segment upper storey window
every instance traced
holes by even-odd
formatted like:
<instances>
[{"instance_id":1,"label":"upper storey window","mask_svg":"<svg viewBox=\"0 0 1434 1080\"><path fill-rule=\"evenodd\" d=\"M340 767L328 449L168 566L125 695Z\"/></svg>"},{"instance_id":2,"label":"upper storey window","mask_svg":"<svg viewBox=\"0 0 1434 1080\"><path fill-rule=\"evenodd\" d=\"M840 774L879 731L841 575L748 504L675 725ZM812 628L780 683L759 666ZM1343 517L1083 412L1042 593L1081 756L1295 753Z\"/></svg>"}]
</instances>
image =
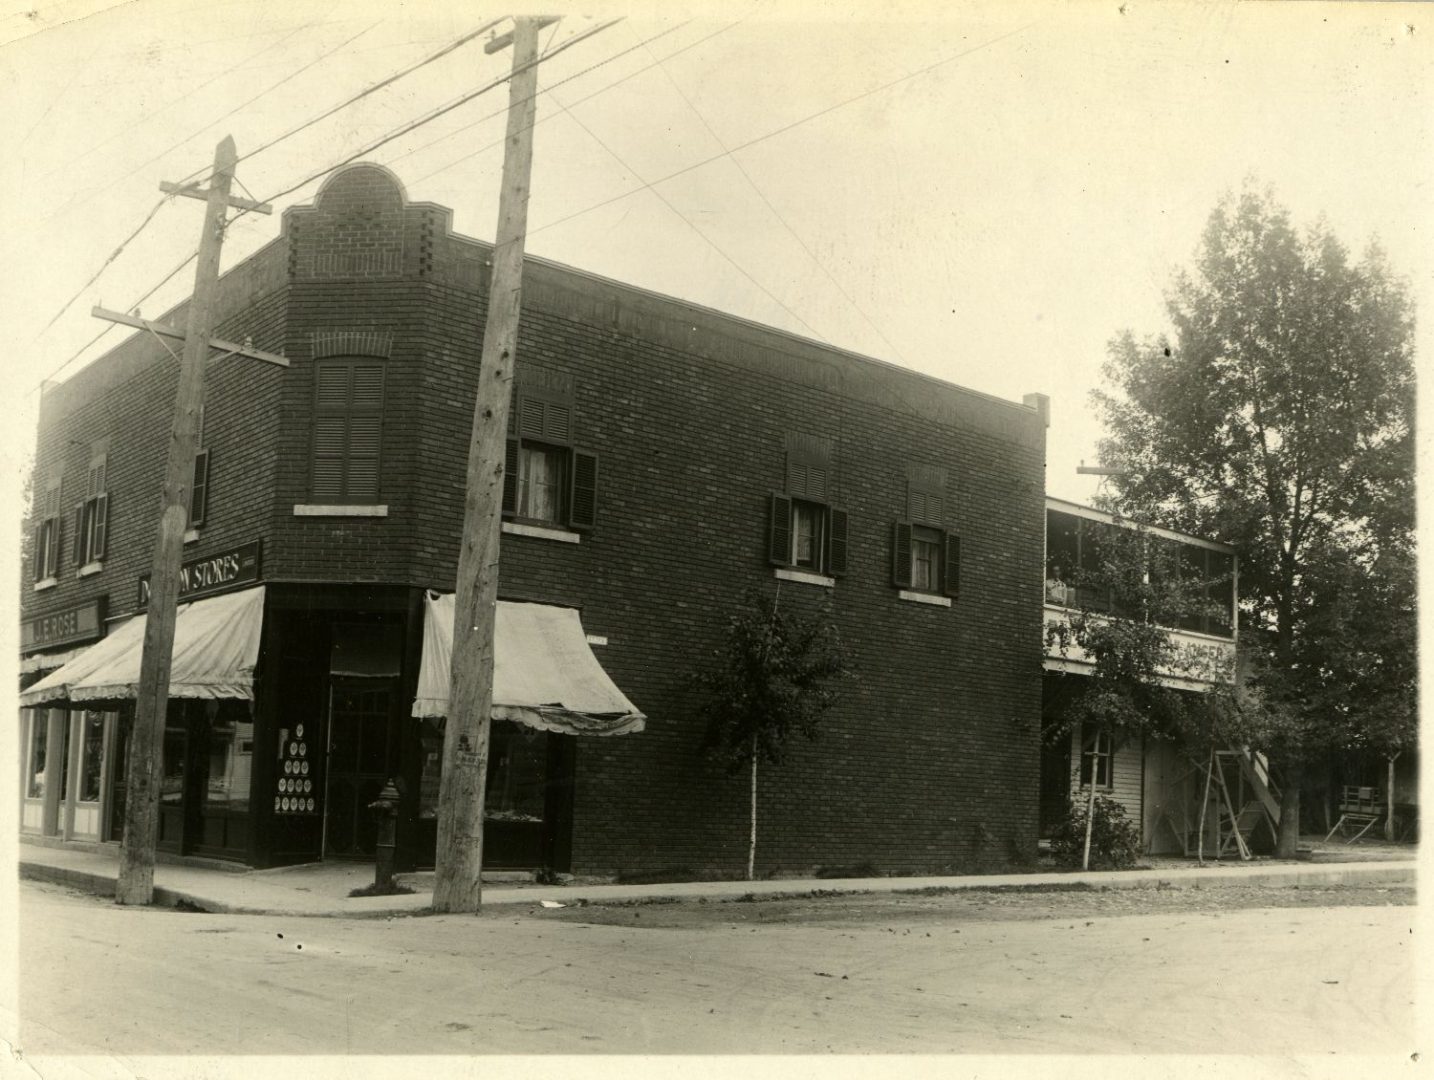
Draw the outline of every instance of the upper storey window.
<instances>
[{"instance_id":1,"label":"upper storey window","mask_svg":"<svg viewBox=\"0 0 1434 1080\"><path fill-rule=\"evenodd\" d=\"M834 577L846 572L848 513L833 505L834 474L829 441L793 433L787 439L785 492L772 493L770 499L768 541L769 561L773 564Z\"/></svg>"},{"instance_id":2,"label":"upper storey window","mask_svg":"<svg viewBox=\"0 0 1434 1080\"><path fill-rule=\"evenodd\" d=\"M385 363L370 359L324 359L315 363L315 402L312 447L311 499L320 504L377 504L380 492L381 439L383 422Z\"/></svg>"},{"instance_id":3,"label":"upper storey window","mask_svg":"<svg viewBox=\"0 0 1434 1080\"><path fill-rule=\"evenodd\" d=\"M530 366L519 368L510 411L504 475L503 512L505 519L539 525L582 530L594 527L596 510L597 456L574 448L573 386L570 378L559 372Z\"/></svg>"}]
</instances>

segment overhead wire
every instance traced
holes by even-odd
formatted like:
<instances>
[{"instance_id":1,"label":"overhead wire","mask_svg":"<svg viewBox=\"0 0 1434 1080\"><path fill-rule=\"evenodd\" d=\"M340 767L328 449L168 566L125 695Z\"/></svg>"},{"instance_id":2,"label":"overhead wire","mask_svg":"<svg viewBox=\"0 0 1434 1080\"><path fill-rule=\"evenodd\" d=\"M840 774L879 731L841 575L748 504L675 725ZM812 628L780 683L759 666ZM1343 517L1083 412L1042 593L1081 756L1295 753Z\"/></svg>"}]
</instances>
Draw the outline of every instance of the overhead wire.
<instances>
[{"instance_id":1,"label":"overhead wire","mask_svg":"<svg viewBox=\"0 0 1434 1080\"><path fill-rule=\"evenodd\" d=\"M655 188L648 189L676 216L749 281L818 340L826 342L825 338L758 279L741 265L736 259L700 228L666 196ZM584 131L625 170L641 180L642 176L566 106L549 90L549 97Z\"/></svg>"},{"instance_id":2,"label":"overhead wire","mask_svg":"<svg viewBox=\"0 0 1434 1080\"><path fill-rule=\"evenodd\" d=\"M388 159L387 163L391 164L429 148L506 113L505 108L485 115L479 119ZM419 183L503 144L504 139L500 138L415 179L413 183ZM637 50L641 45L628 48L600 62L569 76L547 88L537 91L540 95L574 80ZM627 74L574 102L574 106L581 104L610 90L656 66L654 62ZM740 24L741 20L737 20L689 44L674 50L667 55L669 59L700 45ZM642 44L650 44L688 25L689 19L646 39ZM536 119L533 126L544 123L548 117Z\"/></svg>"},{"instance_id":3,"label":"overhead wire","mask_svg":"<svg viewBox=\"0 0 1434 1080\"><path fill-rule=\"evenodd\" d=\"M337 163L332 164L289 187L266 198L261 202L271 203L346 164L397 138L482 95L510 80L516 72L511 71L493 80L476 90L464 95L412 122L403 125L387 135ZM527 66L534 66L542 60L550 58L616 24L621 19L612 19L587 30L583 31L554 48ZM48 382L97 342L115 324L110 324L53 370L41 382ZM144 302L196 258L198 253L196 249L137 301L135 307ZM251 211L243 209L225 224L225 229L229 228ZM487 30L502 20L495 20L483 28ZM470 40L474 35L467 35L465 40Z\"/></svg>"},{"instance_id":4,"label":"overhead wire","mask_svg":"<svg viewBox=\"0 0 1434 1080\"><path fill-rule=\"evenodd\" d=\"M285 189L265 198L268 203L290 194L341 167L354 161L473 100L507 82L519 71L535 66L543 59L550 58L616 24L622 19L612 19L579 34L554 48L546 58L535 59L528 65L495 78L477 89L433 110L423 116L392 131L339 161L330 164Z\"/></svg>"},{"instance_id":5,"label":"overhead wire","mask_svg":"<svg viewBox=\"0 0 1434 1080\"><path fill-rule=\"evenodd\" d=\"M342 109L435 61L480 36L504 20L500 18L489 21L469 32L422 60L368 87L328 110L270 140L236 160L244 161L334 114ZM173 199L174 195L166 195L150 211L137 227L121 242L88 280L52 317L31 341L31 346L68 310L147 226L165 204ZM230 116L348 46L383 22L379 20L272 85L208 124L206 128L222 122ZM197 131L110 184L120 182L194 138ZM213 168L206 165L184 176L177 183L181 185L195 181Z\"/></svg>"},{"instance_id":6,"label":"overhead wire","mask_svg":"<svg viewBox=\"0 0 1434 1080\"><path fill-rule=\"evenodd\" d=\"M731 161L748 185L787 232L798 244L814 265L818 267L850 306L861 315L872 329L900 360L905 360L900 351L859 303L846 290L790 224L759 186L737 157L730 157ZM716 144L726 151L725 143L662 62L658 60L658 65L676 93L703 126Z\"/></svg>"},{"instance_id":7,"label":"overhead wire","mask_svg":"<svg viewBox=\"0 0 1434 1080\"><path fill-rule=\"evenodd\" d=\"M977 52L986 49L1025 31L1036 25L1034 21L1011 31L850 97L732 147L676 170L648 183L603 200L527 231L529 235L559 226L584 215L632 196L650 187L664 183L785 133L828 114Z\"/></svg>"}]
</instances>

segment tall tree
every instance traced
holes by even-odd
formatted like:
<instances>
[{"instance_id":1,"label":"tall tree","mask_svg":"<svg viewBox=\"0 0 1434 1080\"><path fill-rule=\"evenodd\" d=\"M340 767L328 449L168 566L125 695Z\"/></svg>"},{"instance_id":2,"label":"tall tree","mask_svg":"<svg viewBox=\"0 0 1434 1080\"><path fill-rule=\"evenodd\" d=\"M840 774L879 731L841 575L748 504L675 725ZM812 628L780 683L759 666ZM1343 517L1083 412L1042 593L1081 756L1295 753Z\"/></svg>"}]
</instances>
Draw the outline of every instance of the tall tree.
<instances>
[{"instance_id":1,"label":"tall tree","mask_svg":"<svg viewBox=\"0 0 1434 1080\"><path fill-rule=\"evenodd\" d=\"M1222 200L1209 219L1191 269L1177 275L1167 297L1168 331L1138 340L1129 330L1112 341L1104 374L1113 391L1093 395L1109 435L1101 442L1105 463L1122 471L1112 478L1112 502L1131 515L1227 541L1239 550L1243 633L1258 655L1252 673L1263 704L1266 745L1286 777L1277 853L1293 856L1299 833L1298 793L1303 762L1310 753L1343 737L1346 720L1332 694L1337 672L1348 671L1347 635L1330 633L1330 592L1361 595L1382 559L1411 551L1413 512L1413 312L1405 284L1392 273L1375 242L1355 262L1322 221L1300 232L1269 192L1248 187Z\"/></svg>"}]
</instances>

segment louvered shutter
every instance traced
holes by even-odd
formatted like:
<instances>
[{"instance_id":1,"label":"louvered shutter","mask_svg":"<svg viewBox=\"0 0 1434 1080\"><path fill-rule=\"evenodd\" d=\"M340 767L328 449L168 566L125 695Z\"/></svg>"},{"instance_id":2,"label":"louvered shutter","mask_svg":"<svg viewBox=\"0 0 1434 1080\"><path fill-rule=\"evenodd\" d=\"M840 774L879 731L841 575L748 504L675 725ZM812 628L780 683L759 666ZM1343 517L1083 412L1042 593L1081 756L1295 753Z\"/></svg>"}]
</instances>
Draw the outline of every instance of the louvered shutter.
<instances>
[{"instance_id":1,"label":"louvered shutter","mask_svg":"<svg viewBox=\"0 0 1434 1080\"><path fill-rule=\"evenodd\" d=\"M519 460L519 441L515 438L508 438L506 442L502 500L502 513L506 515L516 515L518 506Z\"/></svg>"},{"instance_id":2,"label":"louvered shutter","mask_svg":"<svg viewBox=\"0 0 1434 1080\"><path fill-rule=\"evenodd\" d=\"M848 514L844 510L832 508L829 512L828 544L826 563L827 573L833 576L843 576L847 571L848 534Z\"/></svg>"},{"instance_id":3,"label":"louvered shutter","mask_svg":"<svg viewBox=\"0 0 1434 1080\"><path fill-rule=\"evenodd\" d=\"M45 542L46 531L43 523L34 529L32 552L32 574L34 582L38 582L44 578Z\"/></svg>"},{"instance_id":4,"label":"louvered shutter","mask_svg":"<svg viewBox=\"0 0 1434 1080\"><path fill-rule=\"evenodd\" d=\"M190 499L189 528L199 528L204 524L207 513L207 495L209 483L209 472L210 450L201 450L195 456Z\"/></svg>"},{"instance_id":5,"label":"louvered shutter","mask_svg":"<svg viewBox=\"0 0 1434 1080\"><path fill-rule=\"evenodd\" d=\"M58 572L61 541L61 518L57 516L50 519L50 530L47 539L45 558L45 577L53 576Z\"/></svg>"},{"instance_id":6,"label":"louvered shutter","mask_svg":"<svg viewBox=\"0 0 1434 1080\"><path fill-rule=\"evenodd\" d=\"M942 577L943 591L946 595L954 598L959 596L960 570L961 554L960 537L954 534L946 533L942 563Z\"/></svg>"},{"instance_id":7,"label":"louvered shutter","mask_svg":"<svg viewBox=\"0 0 1434 1080\"><path fill-rule=\"evenodd\" d=\"M894 523L892 534L892 579L895 586L903 588L910 588L912 584L912 523L899 521Z\"/></svg>"},{"instance_id":8,"label":"louvered shutter","mask_svg":"<svg viewBox=\"0 0 1434 1080\"><path fill-rule=\"evenodd\" d=\"M572 455L571 483L569 502L569 526L575 529L592 529L595 524L596 506L597 456L588 452L574 451Z\"/></svg>"},{"instance_id":9,"label":"louvered shutter","mask_svg":"<svg viewBox=\"0 0 1434 1080\"><path fill-rule=\"evenodd\" d=\"M344 494L347 501L362 503L376 502L378 498L381 431L381 418L377 416L350 416L349 421L345 486Z\"/></svg>"},{"instance_id":10,"label":"louvered shutter","mask_svg":"<svg viewBox=\"0 0 1434 1080\"><path fill-rule=\"evenodd\" d=\"M384 365L375 363L354 364L349 426L346 495L349 500L359 502L376 502L379 494L379 476L382 424L382 409L384 402Z\"/></svg>"},{"instance_id":11,"label":"louvered shutter","mask_svg":"<svg viewBox=\"0 0 1434 1080\"><path fill-rule=\"evenodd\" d=\"M772 493L770 500L769 539L769 562L784 566L790 564L792 539L791 528L792 500L784 494Z\"/></svg>"},{"instance_id":12,"label":"louvered shutter","mask_svg":"<svg viewBox=\"0 0 1434 1080\"><path fill-rule=\"evenodd\" d=\"M92 500L91 519L89 523L88 556L90 561L99 561L105 559L107 544L107 527L109 494L100 494Z\"/></svg>"},{"instance_id":13,"label":"louvered shutter","mask_svg":"<svg viewBox=\"0 0 1434 1080\"><path fill-rule=\"evenodd\" d=\"M376 502L378 498L381 457L382 417L384 398L384 364L378 363L337 362L320 364L316 370L316 406L314 419L312 496L317 502L348 503Z\"/></svg>"},{"instance_id":14,"label":"louvered shutter","mask_svg":"<svg viewBox=\"0 0 1434 1080\"><path fill-rule=\"evenodd\" d=\"M85 542L86 532L84 527L86 504L82 502L75 506L73 517L73 529L74 537L73 548L74 560L77 567L83 567L89 560L87 546Z\"/></svg>"},{"instance_id":15,"label":"louvered shutter","mask_svg":"<svg viewBox=\"0 0 1434 1080\"><path fill-rule=\"evenodd\" d=\"M319 503L336 503L342 500L344 492L344 463L347 423L342 415L316 416L314 421L312 497Z\"/></svg>"}]
</instances>

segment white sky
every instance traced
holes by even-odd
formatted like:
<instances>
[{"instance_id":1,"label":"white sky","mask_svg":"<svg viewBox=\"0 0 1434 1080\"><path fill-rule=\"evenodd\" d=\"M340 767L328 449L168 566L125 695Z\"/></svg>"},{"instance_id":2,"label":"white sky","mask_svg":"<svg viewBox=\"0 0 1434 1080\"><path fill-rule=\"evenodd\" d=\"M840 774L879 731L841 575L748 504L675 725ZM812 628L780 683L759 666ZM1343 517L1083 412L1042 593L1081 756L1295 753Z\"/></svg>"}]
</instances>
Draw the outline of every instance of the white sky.
<instances>
[{"instance_id":1,"label":"white sky","mask_svg":"<svg viewBox=\"0 0 1434 1080\"><path fill-rule=\"evenodd\" d=\"M1074 472L1100 436L1087 404L1113 333L1159 330L1172 269L1188 262L1216 198L1251 176L1269 185L1302 223L1322 213L1353 250L1378 233L1395 268L1430 293L1431 100L1434 23L1420 4L1090 3L915 4L901 1L806 8L780 2L712 7L687 23L657 7L613 9L630 17L543 64L530 218L529 252L856 350L1013 400L1035 390L1053 397L1047 491L1088 501L1095 482ZM232 133L241 155L502 13L468 3L394 4L257 0L39 0L31 13L0 15L1 244L10 257L0 302L12 393L10 478L33 448L35 387L106 325L88 314L93 302L127 310L196 245L200 203L172 199L89 288L84 283L161 198L156 185L205 169L221 136ZM485 54L476 42L238 166L239 180L263 200L507 70L510 53ZM507 87L501 87L365 157L392 166L413 198L452 206L459 232L492 238ZM278 214L238 221L223 250L227 269L277 234ZM190 267L142 306L153 317L191 291ZM124 338L118 327L61 372L64 376ZM572 15L556 26L557 44L600 21ZM312 199L317 181L276 201L276 210ZM641 185L715 157L650 191Z\"/></svg>"}]
</instances>

